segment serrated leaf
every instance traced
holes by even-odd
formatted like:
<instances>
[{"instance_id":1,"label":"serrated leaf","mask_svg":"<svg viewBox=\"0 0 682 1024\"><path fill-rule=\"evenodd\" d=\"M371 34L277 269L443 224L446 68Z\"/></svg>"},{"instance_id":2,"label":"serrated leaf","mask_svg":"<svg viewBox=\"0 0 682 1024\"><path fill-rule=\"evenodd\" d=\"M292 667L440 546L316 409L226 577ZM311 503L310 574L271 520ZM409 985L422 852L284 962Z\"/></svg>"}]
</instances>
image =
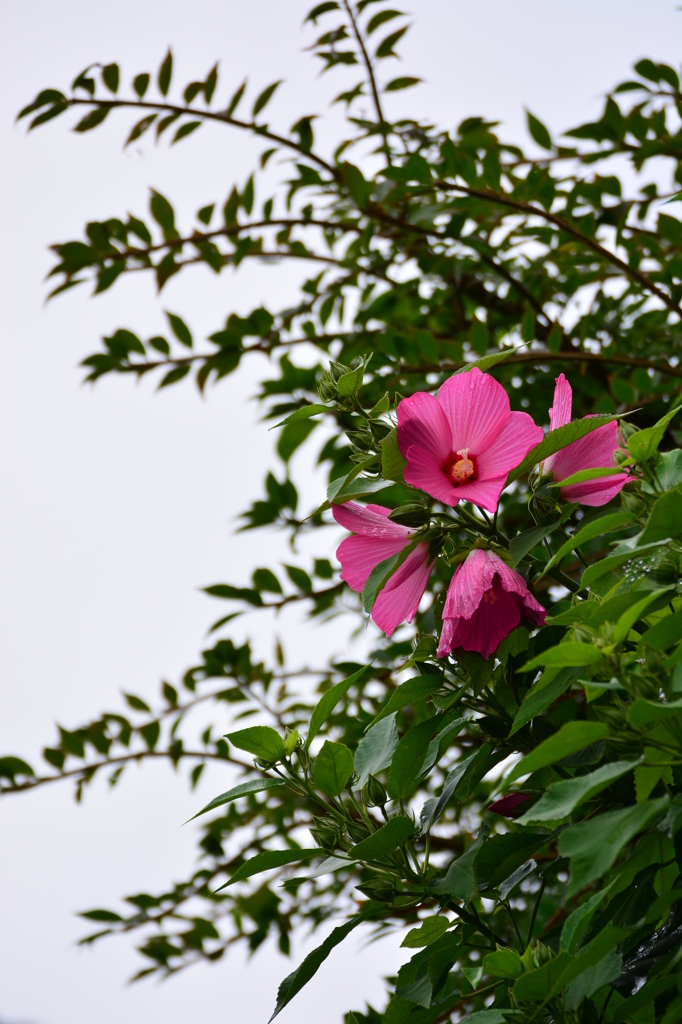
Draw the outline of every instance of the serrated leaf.
<instances>
[{"instance_id":1,"label":"serrated leaf","mask_svg":"<svg viewBox=\"0 0 682 1024\"><path fill-rule=\"evenodd\" d=\"M519 824L526 825L543 822L556 822L569 816L581 804L596 795L616 780L634 770L639 762L611 762L586 775L560 781L550 785L535 805L519 819Z\"/></svg>"},{"instance_id":2,"label":"serrated leaf","mask_svg":"<svg viewBox=\"0 0 682 1024\"><path fill-rule=\"evenodd\" d=\"M397 729L395 723L395 713L389 715L370 727L360 741L356 750L354 761L357 780L352 788L359 790L363 788L367 782L370 775L376 776L379 772L389 767L399 740Z\"/></svg>"}]
</instances>

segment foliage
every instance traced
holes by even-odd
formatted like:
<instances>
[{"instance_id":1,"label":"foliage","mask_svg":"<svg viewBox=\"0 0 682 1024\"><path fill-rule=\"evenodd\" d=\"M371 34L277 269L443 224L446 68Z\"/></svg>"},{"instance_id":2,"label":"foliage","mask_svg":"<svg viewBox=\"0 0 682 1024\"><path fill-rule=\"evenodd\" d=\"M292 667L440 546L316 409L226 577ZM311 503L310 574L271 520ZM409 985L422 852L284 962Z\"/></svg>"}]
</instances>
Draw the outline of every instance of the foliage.
<instances>
[{"instance_id":1,"label":"foliage","mask_svg":"<svg viewBox=\"0 0 682 1024\"><path fill-rule=\"evenodd\" d=\"M82 238L55 245L54 295L90 280L99 294L128 272L149 271L160 289L189 263L206 263L215 274L248 260L290 259L315 268L289 307L234 314L199 347L185 318L168 311L168 336L145 339L121 327L84 361L88 381L111 373L157 374L162 388L193 374L200 390L234 372L251 352L267 353L275 369L259 393L267 417L279 425L280 476L267 472L264 496L244 512L243 528L280 527L294 537L330 524L329 504L380 494L394 521L412 528L437 560L415 622L392 639L378 638L369 665L293 666L254 664L248 644L237 648L225 633L235 613L302 602L316 618L370 610L404 556L380 564L353 605L329 561L255 570L251 582L215 584L206 591L231 609L213 628L220 636L175 687L165 682L156 708L128 694L129 713L108 713L80 728L60 730L42 775L18 757L0 758L0 793L26 791L57 778L74 778L78 799L93 776L106 770L113 786L128 762L154 757L189 765L192 786L211 760L237 767L241 781L201 810L200 865L188 879L158 893L128 896L126 909L88 911L98 930L84 940L139 930L146 974L168 974L200 959L218 960L238 941L255 950L271 935L285 953L296 930L345 918L279 987L277 1015L354 927L407 928L403 945L417 951L394 976L386 1010L354 1011L349 1021L422 1024L466 1017L476 1024L528 1021L675 1021L681 1018L682 862L682 601L680 578L682 455L675 421L682 286L682 225L669 201L682 185L682 96L675 70L646 59L606 99L602 117L557 139L529 112L530 152L500 139L494 122L470 117L452 135L426 122L388 117L417 77L387 77L408 23L382 0L319 4L306 19L318 33L311 48L326 72L340 67L351 78L336 100L347 109L348 133L330 156L317 151L313 115L279 133L263 117L278 82L264 88L244 115L245 86L219 101L217 66L173 101L173 60L169 51L156 77L138 73L124 98L117 64L90 67L76 78L69 93L48 88L21 112L33 128L77 108L79 133L95 129L114 111L135 112L126 142L168 133L173 144L210 125L237 128L263 138L262 170L276 152L286 157L287 176L273 196L258 199L259 169L218 204L201 207L191 228L166 197L152 190L148 214L89 223ZM402 396L429 390L475 363L507 387L514 406L546 425L557 369L570 374L577 421L551 434L512 471L494 520L464 502L450 510L406 482L393 415ZM455 568L474 544L492 549L520 574L550 613L545 627L512 631L489 660L461 649L436 657L445 593ZM618 466L631 482L596 513L566 502L539 465L554 452L609 421L584 417L623 415ZM328 500L302 511L287 466L296 449L314 444L321 421L335 429L318 454L329 469ZM220 724L189 740L187 717L197 704L214 704Z\"/></svg>"}]
</instances>

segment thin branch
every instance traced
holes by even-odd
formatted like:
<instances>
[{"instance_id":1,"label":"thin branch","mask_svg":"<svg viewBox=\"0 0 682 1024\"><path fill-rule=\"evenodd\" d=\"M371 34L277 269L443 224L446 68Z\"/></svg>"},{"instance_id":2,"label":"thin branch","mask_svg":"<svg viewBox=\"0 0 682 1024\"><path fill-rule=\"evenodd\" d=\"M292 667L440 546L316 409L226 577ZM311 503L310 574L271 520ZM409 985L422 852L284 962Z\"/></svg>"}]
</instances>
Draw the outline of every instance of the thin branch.
<instances>
[{"instance_id":1,"label":"thin branch","mask_svg":"<svg viewBox=\"0 0 682 1024\"><path fill-rule=\"evenodd\" d=\"M0 786L0 797L5 795L29 790L45 784L89 773L93 775L99 770L115 765L152 758L170 759L176 762L184 758L191 758L203 760L214 760L235 765L244 769L252 770L253 766L231 756L214 753L207 751L167 751L143 750L138 752L83 765L73 769L53 775L45 776L37 776L28 782L6 786Z\"/></svg>"},{"instance_id":2,"label":"thin branch","mask_svg":"<svg viewBox=\"0 0 682 1024\"><path fill-rule=\"evenodd\" d=\"M372 64L368 54L362 37L353 14L350 4L347 0L343 0L344 7L350 20L355 37L362 54L371 88L375 107L378 120L381 125L386 123L384 117Z\"/></svg>"},{"instance_id":3,"label":"thin branch","mask_svg":"<svg viewBox=\"0 0 682 1024\"><path fill-rule=\"evenodd\" d=\"M264 126L234 118L223 112L205 111L190 107L142 100L119 100L85 99L75 97L65 100L68 106L84 105L110 109L119 108L147 109L197 117L222 123L241 128L293 150L320 166L334 177L338 177L334 167L322 158L304 148L291 140L270 131Z\"/></svg>"},{"instance_id":4,"label":"thin branch","mask_svg":"<svg viewBox=\"0 0 682 1024\"><path fill-rule=\"evenodd\" d=\"M660 299L670 310L682 316L682 310L679 305L644 274L630 266L595 240L584 234L567 221L552 213L534 205L514 200L510 197L453 183L437 180L434 187L449 191L458 191L470 196L507 207L528 215L537 216L551 223L602 257L643 288Z\"/></svg>"}]
</instances>

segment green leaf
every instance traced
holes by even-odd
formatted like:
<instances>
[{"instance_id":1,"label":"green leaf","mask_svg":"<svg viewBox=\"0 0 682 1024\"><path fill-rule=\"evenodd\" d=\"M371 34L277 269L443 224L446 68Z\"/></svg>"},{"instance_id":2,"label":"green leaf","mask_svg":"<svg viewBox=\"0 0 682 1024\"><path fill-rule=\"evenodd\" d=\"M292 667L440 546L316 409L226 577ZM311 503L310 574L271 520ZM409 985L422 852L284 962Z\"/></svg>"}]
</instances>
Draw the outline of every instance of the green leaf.
<instances>
[{"instance_id":1,"label":"green leaf","mask_svg":"<svg viewBox=\"0 0 682 1024\"><path fill-rule=\"evenodd\" d=\"M498 949L497 951L486 955L483 961L483 967L484 973L509 980L514 980L522 975L524 971L522 960L518 953L510 949Z\"/></svg>"},{"instance_id":2,"label":"green leaf","mask_svg":"<svg viewBox=\"0 0 682 1024\"><path fill-rule=\"evenodd\" d=\"M170 326L173 333L180 342L188 348L192 348L193 344L193 340L191 332L183 320L178 316L168 311L164 311L169 321Z\"/></svg>"},{"instance_id":3,"label":"green leaf","mask_svg":"<svg viewBox=\"0 0 682 1024\"><path fill-rule=\"evenodd\" d=\"M560 953L537 969L525 974L516 981L513 990L514 998L520 1002L544 1002L574 961L573 957L565 951Z\"/></svg>"},{"instance_id":4,"label":"green leaf","mask_svg":"<svg viewBox=\"0 0 682 1024\"><path fill-rule=\"evenodd\" d=\"M508 348L486 356L472 362L468 362L463 366L456 370L454 375L468 372L475 368L479 369L484 372L513 355L521 351L526 346L522 345L515 348Z\"/></svg>"},{"instance_id":5,"label":"green leaf","mask_svg":"<svg viewBox=\"0 0 682 1024\"><path fill-rule=\"evenodd\" d=\"M560 950L564 950L570 953L574 953L588 927L596 911L615 884L615 878L611 883L593 896L569 915L562 929L560 941Z\"/></svg>"},{"instance_id":6,"label":"green leaf","mask_svg":"<svg viewBox=\"0 0 682 1024\"><path fill-rule=\"evenodd\" d=\"M306 439L318 424L312 421L308 418L291 423L285 426L278 440L277 447L277 452L283 462L287 463L294 453Z\"/></svg>"},{"instance_id":7,"label":"green leaf","mask_svg":"<svg viewBox=\"0 0 682 1024\"><path fill-rule=\"evenodd\" d=\"M4 757L0 757L0 777L13 780L16 775L34 776L34 771L31 766L21 759L13 756L8 756Z\"/></svg>"},{"instance_id":8,"label":"green leaf","mask_svg":"<svg viewBox=\"0 0 682 1024\"><path fill-rule=\"evenodd\" d=\"M202 122L197 120L186 122L177 129L171 144L175 144L192 133L198 128L201 127Z\"/></svg>"},{"instance_id":9,"label":"green leaf","mask_svg":"<svg viewBox=\"0 0 682 1024\"><path fill-rule=\"evenodd\" d=\"M329 407L321 404L312 404L299 409L297 409L283 420L268 429L271 430L292 423L301 421L325 412L330 412Z\"/></svg>"},{"instance_id":10,"label":"green leaf","mask_svg":"<svg viewBox=\"0 0 682 1024\"><path fill-rule=\"evenodd\" d=\"M682 503L679 493L672 491L661 496L657 501L652 510L644 530L639 541L640 545L662 541L668 538L678 538L682 533Z\"/></svg>"},{"instance_id":11,"label":"green leaf","mask_svg":"<svg viewBox=\"0 0 682 1024\"><path fill-rule=\"evenodd\" d=\"M163 96L167 95L170 85L172 74L173 59L170 48L160 67L158 75L158 86L159 90Z\"/></svg>"},{"instance_id":12,"label":"green leaf","mask_svg":"<svg viewBox=\"0 0 682 1024\"><path fill-rule=\"evenodd\" d=\"M665 650L682 639L682 608L674 613L661 619L642 635L642 644L657 650Z\"/></svg>"},{"instance_id":13,"label":"green leaf","mask_svg":"<svg viewBox=\"0 0 682 1024\"><path fill-rule=\"evenodd\" d=\"M400 551L377 564L371 572L361 594L364 611L370 614L379 595L390 579L405 562L420 541L416 537Z\"/></svg>"},{"instance_id":14,"label":"green leaf","mask_svg":"<svg viewBox=\"0 0 682 1024\"><path fill-rule=\"evenodd\" d=\"M258 591L265 591L277 594L283 594L283 590L279 581L275 574L270 570L266 568L260 568L255 570L252 577L255 589Z\"/></svg>"},{"instance_id":15,"label":"green leaf","mask_svg":"<svg viewBox=\"0 0 682 1024\"><path fill-rule=\"evenodd\" d=\"M397 56L393 48L407 31L409 26L406 26L386 37L378 46L375 55L377 59L383 59L392 56Z\"/></svg>"},{"instance_id":16,"label":"green leaf","mask_svg":"<svg viewBox=\"0 0 682 1024\"><path fill-rule=\"evenodd\" d=\"M313 776L315 783L326 795L334 797L341 794L352 776L354 766L352 753L344 744L325 741L315 761Z\"/></svg>"},{"instance_id":17,"label":"green leaf","mask_svg":"<svg viewBox=\"0 0 682 1024\"><path fill-rule=\"evenodd\" d=\"M260 873L294 863L306 860L320 855L320 849L293 849L261 852L243 863L226 883L214 892L219 892L226 887Z\"/></svg>"},{"instance_id":18,"label":"green leaf","mask_svg":"<svg viewBox=\"0 0 682 1024\"><path fill-rule=\"evenodd\" d=\"M640 832L663 815L668 806L668 797L654 801L650 801L603 814L572 826L560 835L558 845L560 855L571 858L571 873L567 897L573 896L591 882L597 880L610 869L624 846Z\"/></svg>"},{"instance_id":19,"label":"green leaf","mask_svg":"<svg viewBox=\"0 0 682 1024\"><path fill-rule=\"evenodd\" d=\"M150 74L144 73L136 76L133 81L133 89L141 100L146 93L150 80Z\"/></svg>"},{"instance_id":20,"label":"green leaf","mask_svg":"<svg viewBox=\"0 0 682 1024\"><path fill-rule=\"evenodd\" d=\"M511 540L509 547L512 568L516 567L520 561L559 526L561 522L557 522L546 525L538 526L533 527L519 534Z\"/></svg>"},{"instance_id":21,"label":"green leaf","mask_svg":"<svg viewBox=\"0 0 682 1024\"><path fill-rule=\"evenodd\" d=\"M252 116L254 118L263 110L272 97L275 91L282 82L282 80L278 80L266 88L258 97L253 107Z\"/></svg>"},{"instance_id":22,"label":"green leaf","mask_svg":"<svg viewBox=\"0 0 682 1024\"><path fill-rule=\"evenodd\" d=\"M386 92L396 91L408 88L416 85L424 81L420 78L405 76L403 77L399 77L390 81L385 85L384 90Z\"/></svg>"},{"instance_id":23,"label":"green leaf","mask_svg":"<svg viewBox=\"0 0 682 1024\"><path fill-rule=\"evenodd\" d=\"M239 588L226 584L219 584L204 588L204 592L210 595L221 599L232 600L241 600L260 608L263 602L261 597L257 590L246 588Z\"/></svg>"},{"instance_id":24,"label":"green leaf","mask_svg":"<svg viewBox=\"0 0 682 1024\"><path fill-rule=\"evenodd\" d=\"M396 801L405 799L412 793L421 770L430 745L431 737L437 725L436 719L432 718L415 726L403 735L396 748L392 759L387 788L390 798Z\"/></svg>"},{"instance_id":25,"label":"green leaf","mask_svg":"<svg viewBox=\"0 0 682 1024\"><path fill-rule=\"evenodd\" d=\"M657 451L669 424L682 407L680 404L672 409L653 426L633 433L628 439L628 451L632 458L642 461L652 457Z\"/></svg>"},{"instance_id":26,"label":"green leaf","mask_svg":"<svg viewBox=\"0 0 682 1024\"><path fill-rule=\"evenodd\" d=\"M353 859L370 862L385 859L397 849L415 832L415 826L411 819L403 815L399 815L389 819L389 821L377 831L353 847L349 854Z\"/></svg>"},{"instance_id":27,"label":"green leaf","mask_svg":"<svg viewBox=\"0 0 682 1024\"><path fill-rule=\"evenodd\" d=\"M399 448L396 428L393 428L390 432L380 443L382 451L382 472L385 479L402 483L404 482L404 473L407 463Z\"/></svg>"},{"instance_id":28,"label":"green leaf","mask_svg":"<svg viewBox=\"0 0 682 1024\"><path fill-rule=\"evenodd\" d=\"M378 456L370 455L351 470L346 475L332 481L327 488L327 498L329 502L344 503L360 495L373 492L387 486L386 481L370 479L357 479L361 473L375 465Z\"/></svg>"},{"instance_id":29,"label":"green leaf","mask_svg":"<svg viewBox=\"0 0 682 1024\"><path fill-rule=\"evenodd\" d=\"M485 743L482 748L457 763L450 771L446 777L441 794L426 801L420 813L420 821L421 835L426 834L437 821L454 795L459 784L467 775L486 755L491 748Z\"/></svg>"},{"instance_id":30,"label":"green leaf","mask_svg":"<svg viewBox=\"0 0 682 1024\"><path fill-rule=\"evenodd\" d=\"M114 94L118 91L120 74L119 76L119 68L116 62L102 67L102 78L107 88Z\"/></svg>"},{"instance_id":31,"label":"green leaf","mask_svg":"<svg viewBox=\"0 0 682 1024\"><path fill-rule=\"evenodd\" d=\"M550 785L535 805L519 819L519 824L526 825L541 822L556 822L569 816L579 805L595 796L619 778L633 770L639 761L609 763L586 775L560 781Z\"/></svg>"},{"instance_id":32,"label":"green leaf","mask_svg":"<svg viewBox=\"0 0 682 1024\"><path fill-rule=\"evenodd\" d=\"M74 128L74 131L81 133L93 129L103 122L108 115L111 108L107 107L97 107L82 118Z\"/></svg>"},{"instance_id":33,"label":"green leaf","mask_svg":"<svg viewBox=\"0 0 682 1024\"><path fill-rule=\"evenodd\" d=\"M399 739L395 721L395 712L372 725L359 742L354 758L355 770L358 776L353 788L357 790L362 789L367 782L370 774L376 776L378 772L390 767L395 749L398 745Z\"/></svg>"},{"instance_id":34,"label":"green leaf","mask_svg":"<svg viewBox=\"0 0 682 1024\"><path fill-rule=\"evenodd\" d=\"M487 835L487 828L483 825L476 840L467 849L464 854L451 863L444 878L433 883L431 887L437 894L445 894L467 902L478 896L478 887L474 864L478 853Z\"/></svg>"},{"instance_id":35,"label":"green leaf","mask_svg":"<svg viewBox=\"0 0 682 1024\"><path fill-rule=\"evenodd\" d=\"M539 850L553 840L553 833L518 829L518 831L490 836L483 845L476 858L476 867L479 884L484 889L496 888L507 880Z\"/></svg>"},{"instance_id":36,"label":"green leaf","mask_svg":"<svg viewBox=\"0 0 682 1024\"><path fill-rule=\"evenodd\" d=\"M526 110L529 133L533 139L538 145L547 150L552 150L553 146L550 134L548 130L530 111Z\"/></svg>"},{"instance_id":37,"label":"green leaf","mask_svg":"<svg viewBox=\"0 0 682 1024\"><path fill-rule=\"evenodd\" d=\"M353 929L363 922L373 911L368 910L336 928L332 932L323 943L309 954L304 960L281 984L278 991L276 1006L269 1024L306 984L314 976L321 965L335 947L341 943Z\"/></svg>"},{"instance_id":38,"label":"green leaf","mask_svg":"<svg viewBox=\"0 0 682 1024\"><path fill-rule=\"evenodd\" d=\"M387 716L409 705L417 703L441 687L442 683L440 676L427 675L425 676L416 676L400 684L393 692L388 700L374 719L366 731Z\"/></svg>"},{"instance_id":39,"label":"green leaf","mask_svg":"<svg viewBox=\"0 0 682 1024\"><path fill-rule=\"evenodd\" d=\"M350 688L359 682L368 671L371 666L364 666L351 675L333 686L322 695L312 714L304 749L308 750L311 743L322 727L334 709ZM371 768L370 773L374 774Z\"/></svg>"},{"instance_id":40,"label":"green leaf","mask_svg":"<svg viewBox=\"0 0 682 1024\"><path fill-rule=\"evenodd\" d=\"M510 732L510 737L535 717L539 715L566 691L581 674L582 666L576 668L548 669L523 699L521 706L515 716L512 728Z\"/></svg>"},{"instance_id":41,"label":"green leaf","mask_svg":"<svg viewBox=\"0 0 682 1024\"><path fill-rule=\"evenodd\" d=\"M269 726L256 726L228 734L225 737L237 748L248 752L265 761L275 762L283 760L285 753L284 744L278 733Z\"/></svg>"},{"instance_id":42,"label":"green leaf","mask_svg":"<svg viewBox=\"0 0 682 1024\"><path fill-rule=\"evenodd\" d=\"M623 465L614 467L600 467L582 470L567 477L559 482L555 482L548 485L551 488L562 488L594 480L616 475L623 474L627 467Z\"/></svg>"},{"instance_id":43,"label":"green leaf","mask_svg":"<svg viewBox=\"0 0 682 1024\"><path fill-rule=\"evenodd\" d=\"M637 990L636 994L625 1000L621 1005L617 1007L611 1018L612 1024L621 1024L626 1021L636 1019L633 1015L666 991L682 982L682 974L676 974L671 976L654 978Z\"/></svg>"},{"instance_id":44,"label":"green leaf","mask_svg":"<svg viewBox=\"0 0 682 1024\"><path fill-rule=\"evenodd\" d=\"M541 442L527 454L520 464L507 475L507 485L525 474L535 466L560 450L604 425L617 420L619 416L605 415L600 415L585 418L572 422L549 432Z\"/></svg>"},{"instance_id":45,"label":"green leaf","mask_svg":"<svg viewBox=\"0 0 682 1024\"><path fill-rule=\"evenodd\" d=\"M438 916L426 918L418 928L414 928L409 931L401 943L401 948L422 948L427 946L438 940L449 929L451 922L445 915L436 915Z\"/></svg>"},{"instance_id":46,"label":"green leaf","mask_svg":"<svg viewBox=\"0 0 682 1024\"><path fill-rule=\"evenodd\" d=\"M607 737L609 732L607 725L603 723L587 721L569 721L562 726L560 730L542 742L514 767L506 780L508 784L520 777L557 762Z\"/></svg>"},{"instance_id":47,"label":"green leaf","mask_svg":"<svg viewBox=\"0 0 682 1024\"><path fill-rule=\"evenodd\" d=\"M311 594L313 590L313 585L309 575L299 567L285 564L284 568L291 581L298 590L306 594Z\"/></svg>"},{"instance_id":48,"label":"green leaf","mask_svg":"<svg viewBox=\"0 0 682 1024\"><path fill-rule=\"evenodd\" d=\"M190 371L190 365L181 365L171 370L164 376L159 385L159 389L173 384L184 378Z\"/></svg>"},{"instance_id":49,"label":"green leaf","mask_svg":"<svg viewBox=\"0 0 682 1024\"><path fill-rule=\"evenodd\" d=\"M524 672L536 670L541 667L562 667L585 666L595 664L601 660L602 652L591 644L566 642L546 650L520 667L517 671Z\"/></svg>"},{"instance_id":50,"label":"green leaf","mask_svg":"<svg viewBox=\"0 0 682 1024\"><path fill-rule=\"evenodd\" d=\"M642 728L660 722L672 722L682 714L682 699L663 703L654 700L638 699L631 706L628 713L628 720L635 728Z\"/></svg>"},{"instance_id":51,"label":"green leaf","mask_svg":"<svg viewBox=\"0 0 682 1024\"><path fill-rule=\"evenodd\" d=\"M634 522L635 516L629 512L616 512L611 514L596 518L577 531L570 539L566 541L550 559L546 565L543 574L551 568L561 562L564 557L581 544L611 532L622 529Z\"/></svg>"},{"instance_id":52,"label":"green leaf","mask_svg":"<svg viewBox=\"0 0 682 1024\"><path fill-rule=\"evenodd\" d=\"M387 391L382 398L375 404L368 414L369 418L376 418L389 410L391 405L389 393Z\"/></svg>"},{"instance_id":53,"label":"green leaf","mask_svg":"<svg viewBox=\"0 0 682 1024\"><path fill-rule=\"evenodd\" d=\"M239 87L234 94L231 99L226 110L226 114L228 118L231 118L243 96L247 84L245 80Z\"/></svg>"},{"instance_id":54,"label":"green leaf","mask_svg":"<svg viewBox=\"0 0 682 1024\"><path fill-rule=\"evenodd\" d=\"M154 190L151 190L150 210L153 217L162 229L163 234L166 241L174 240L178 235L175 225L173 207L166 198Z\"/></svg>"},{"instance_id":55,"label":"green leaf","mask_svg":"<svg viewBox=\"0 0 682 1024\"><path fill-rule=\"evenodd\" d=\"M238 799L243 796L254 793L280 788L285 785L284 780L272 778L262 778L248 781L240 784L235 787L211 800L208 804L188 820L190 821L220 806Z\"/></svg>"},{"instance_id":56,"label":"green leaf","mask_svg":"<svg viewBox=\"0 0 682 1024\"><path fill-rule=\"evenodd\" d=\"M639 546L633 549L607 557L591 565L585 570L581 579L581 590L591 585L603 576L624 564L632 559L641 557L644 553L650 552L666 541L658 541Z\"/></svg>"},{"instance_id":57,"label":"green leaf","mask_svg":"<svg viewBox=\"0 0 682 1024\"><path fill-rule=\"evenodd\" d=\"M364 364L356 369L342 375L337 382L337 388L339 396L346 397L354 395L362 385L364 373Z\"/></svg>"},{"instance_id":58,"label":"green leaf","mask_svg":"<svg viewBox=\"0 0 682 1024\"><path fill-rule=\"evenodd\" d=\"M648 593L619 616L612 637L613 646L622 643L627 637L630 631L638 620L643 617L652 604L658 601L661 596L675 589L674 587L667 587Z\"/></svg>"}]
</instances>

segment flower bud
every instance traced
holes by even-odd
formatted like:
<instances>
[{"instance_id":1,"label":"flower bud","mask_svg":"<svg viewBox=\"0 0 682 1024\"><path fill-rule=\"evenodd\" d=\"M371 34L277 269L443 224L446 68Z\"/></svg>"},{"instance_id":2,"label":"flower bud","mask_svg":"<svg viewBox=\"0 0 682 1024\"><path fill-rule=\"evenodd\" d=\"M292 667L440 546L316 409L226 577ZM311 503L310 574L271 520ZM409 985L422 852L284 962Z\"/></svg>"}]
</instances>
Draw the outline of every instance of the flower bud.
<instances>
[{"instance_id":1,"label":"flower bud","mask_svg":"<svg viewBox=\"0 0 682 1024\"><path fill-rule=\"evenodd\" d=\"M399 507L391 512L388 517L392 521L404 526L417 528L426 524L430 519L430 511L422 505L417 503L409 503Z\"/></svg>"},{"instance_id":2,"label":"flower bud","mask_svg":"<svg viewBox=\"0 0 682 1024\"><path fill-rule=\"evenodd\" d=\"M360 842L368 837L370 833L368 828L364 822L360 821L353 821L348 823L347 827L347 831L354 843Z\"/></svg>"},{"instance_id":3,"label":"flower bud","mask_svg":"<svg viewBox=\"0 0 682 1024\"><path fill-rule=\"evenodd\" d=\"M396 889L393 883L390 879L377 876L364 884L355 887L370 899L377 901L390 903L394 901Z\"/></svg>"},{"instance_id":4,"label":"flower bud","mask_svg":"<svg viewBox=\"0 0 682 1024\"><path fill-rule=\"evenodd\" d=\"M331 818L325 818L313 817L313 825L310 829L311 836L317 845L319 847L327 853L331 853L338 848L340 842L343 836L343 830L335 820Z\"/></svg>"},{"instance_id":5,"label":"flower bud","mask_svg":"<svg viewBox=\"0 0 682 1024\"><path fill-rule=\"evenodd\" d=\"M375 439L372 433L368 430L358 430L354 431L348 431L346 435L350 443L357 449L363 452L367 452L374 448L375 444Z\"/></svg>"},{"instance_id":6,"label":"flower bud","mask_svg":"<svg viewBox=\"0 0 682 1024\"><path fill-rule=\"evenodd\" d=\"M298 730L292 730L286 729L284 739L285 756L290 756L297 748L301 743Z\"/></svg>"},{"instance_id":7,"label":"flower bud","mask_svg":"<svg viewBox=\"0 0 682 1024\"><path fill-rule=\"evenodd\" d=\"M364 802L368 807L377 806L382 807L386 804L388 797L386 790L381 781L370 774L367 782L362 792Z\"/></svg>"}]
</instances>

